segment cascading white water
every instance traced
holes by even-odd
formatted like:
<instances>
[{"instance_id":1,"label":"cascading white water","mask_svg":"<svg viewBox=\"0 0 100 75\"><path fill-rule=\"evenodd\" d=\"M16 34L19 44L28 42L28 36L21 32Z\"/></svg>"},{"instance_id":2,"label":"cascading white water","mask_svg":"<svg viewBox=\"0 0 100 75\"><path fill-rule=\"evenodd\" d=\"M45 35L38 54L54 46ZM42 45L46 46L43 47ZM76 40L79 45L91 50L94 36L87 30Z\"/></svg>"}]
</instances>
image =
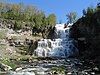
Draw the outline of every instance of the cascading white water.
<instances>
[{"instance_id":1,"label":"cascading white water","mask_svg":"<svg viewBox=\"0 0 100 75\"><path fill-rule=\"evenodd\" d=\"M53 41L49 39L45 39L41 40L38 42L38 46L36 50L35 51L35 55L39 56L39 57L43 56L41 57L62 57L63 58L68 57L77 53L78 51L78 50L73 43L76 41L70 38L69 37L70 32L69 34L70 27L67 27L73 25L71 24L70 24L66 27L63 27L66 25L62 24L56 24L55 29L55 33L57 36L56 37L58 38L53 40Z\"/></svg>"},{"instance_id":2,"label":"cascading white water","mask_svg":"<svg viewBox=\"0 0 100 75\"><path fill-rule=\"evenodd\" d=\"M75 54L79 51L78 50L73 43L75 43L75 40L69 37L69 33L70 35L69 31L70 29L71 28L67 27L65 29L64 24L57 24L55 27L55 31L57 39L54 39L53 41L50 39L42 39L39 41L38 42L38 46L36 50L34 52L35 55L39 57L58 57L65 58ZM37 66L33 66L33 68L28 68L17 71L14 72L14 71L9 72L7 75L38 75L36 74L41 75L47 75L47 74L50 69L50 67L46 68L46 67L44 68L43 65L44 63L45 66L47 66L46 65L43 61L40 65L39 62ZM54 65L54 63L47 63L48 66L52 65L50 64ZM57 60L56 63L55 65L57 65ZM58 63L58 65L62 65L60 64Z\"/></svg>"}]
</instances>

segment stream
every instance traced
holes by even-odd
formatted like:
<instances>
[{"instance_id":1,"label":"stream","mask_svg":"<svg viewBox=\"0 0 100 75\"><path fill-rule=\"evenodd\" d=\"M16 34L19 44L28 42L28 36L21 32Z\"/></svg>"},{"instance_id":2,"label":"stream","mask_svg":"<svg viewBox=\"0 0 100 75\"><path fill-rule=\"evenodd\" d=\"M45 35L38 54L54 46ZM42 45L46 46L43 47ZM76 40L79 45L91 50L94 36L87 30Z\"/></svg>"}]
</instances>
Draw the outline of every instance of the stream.
<instances>
[{"instance_id":1,"label":"stream","mask_svg":"<svg viewBox=\"0 0 100 75\"><path fill-rule=\"evenodd\" d=\"M44 60L36 61L29 63L27 62L23 64L21 64L21 67L16 68L15 71L12 71L12 70L5 73L1 73L0 75L100 75L99 69L95 64L94 66L92 62L86 62L77 60L79 59L73 58L69 58L67 59L62 59L48 60Z\"/></svg>"}]
</instances>

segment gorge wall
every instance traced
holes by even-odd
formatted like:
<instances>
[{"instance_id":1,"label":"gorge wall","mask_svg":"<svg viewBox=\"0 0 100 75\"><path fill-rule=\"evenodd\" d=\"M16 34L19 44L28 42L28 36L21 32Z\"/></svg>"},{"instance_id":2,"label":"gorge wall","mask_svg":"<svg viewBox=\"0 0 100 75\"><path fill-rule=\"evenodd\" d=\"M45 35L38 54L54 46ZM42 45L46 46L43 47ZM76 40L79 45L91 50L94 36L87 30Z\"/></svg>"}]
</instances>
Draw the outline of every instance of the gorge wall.
<instances>
[{"instance_id":1,"label":"gorge wall","mask_svg":"<svg viewBox=\"0 0 100 75\"><path fill-rule=\"evenodd\" d=\"M75 23L74 24L71 29L71 36L69 37L71 37L78 41L78 43L79 55L85 58L94 59L99 59L100 57L100 9L99 11L100 6L96 7L99 9L94 12L89 14L90 15L87 14L81 18Z\"/></svg>"}]
</instances>

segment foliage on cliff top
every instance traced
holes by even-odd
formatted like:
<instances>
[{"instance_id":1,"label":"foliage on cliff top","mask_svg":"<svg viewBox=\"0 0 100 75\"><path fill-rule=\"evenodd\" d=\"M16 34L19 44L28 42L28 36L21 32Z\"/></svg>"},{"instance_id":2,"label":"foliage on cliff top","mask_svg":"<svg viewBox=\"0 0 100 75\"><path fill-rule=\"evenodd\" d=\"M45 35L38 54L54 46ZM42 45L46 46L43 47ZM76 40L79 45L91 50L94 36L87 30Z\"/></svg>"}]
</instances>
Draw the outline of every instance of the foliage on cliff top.
<instances>
[{"instance_id":1,"label":"foliage on cliff top","mask_svg":"<svg viewBox=\"0 0 100 75\"><path fill-rule=\"evenodd\" d=\"M47 16L44 14L44 12L38 9L34 6L30 5L25 5L22 3L16 4L4 3L0 2L0 18L6 19L9 20L14 20L15 29L21 29L23 26L23 24L32 28L34 27L34 26L38 28L43 27L50 25L51 25L51 26L56 24L56 18L55 14L51 14Z\"/></svg>"}]
</instances>

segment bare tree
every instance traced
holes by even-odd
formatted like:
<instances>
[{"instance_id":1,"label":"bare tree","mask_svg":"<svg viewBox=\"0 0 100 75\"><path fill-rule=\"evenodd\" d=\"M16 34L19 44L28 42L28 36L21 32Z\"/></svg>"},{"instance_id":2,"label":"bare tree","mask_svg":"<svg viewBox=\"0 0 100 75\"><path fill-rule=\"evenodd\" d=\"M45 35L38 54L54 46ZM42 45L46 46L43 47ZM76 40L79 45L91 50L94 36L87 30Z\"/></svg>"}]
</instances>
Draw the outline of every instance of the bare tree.
<instances>
[{"instance_id":1,"label":"bare tree","mask_svg":"<svg viewBox=\"0 0 100 75\"><path fill-rule=\"evenodd\" d=\"M77 15L76 12L71 12L66 15L66 16L68 20L67 24L68 23L72 23L76 22Z\"/></svg>"}]
</instances>

